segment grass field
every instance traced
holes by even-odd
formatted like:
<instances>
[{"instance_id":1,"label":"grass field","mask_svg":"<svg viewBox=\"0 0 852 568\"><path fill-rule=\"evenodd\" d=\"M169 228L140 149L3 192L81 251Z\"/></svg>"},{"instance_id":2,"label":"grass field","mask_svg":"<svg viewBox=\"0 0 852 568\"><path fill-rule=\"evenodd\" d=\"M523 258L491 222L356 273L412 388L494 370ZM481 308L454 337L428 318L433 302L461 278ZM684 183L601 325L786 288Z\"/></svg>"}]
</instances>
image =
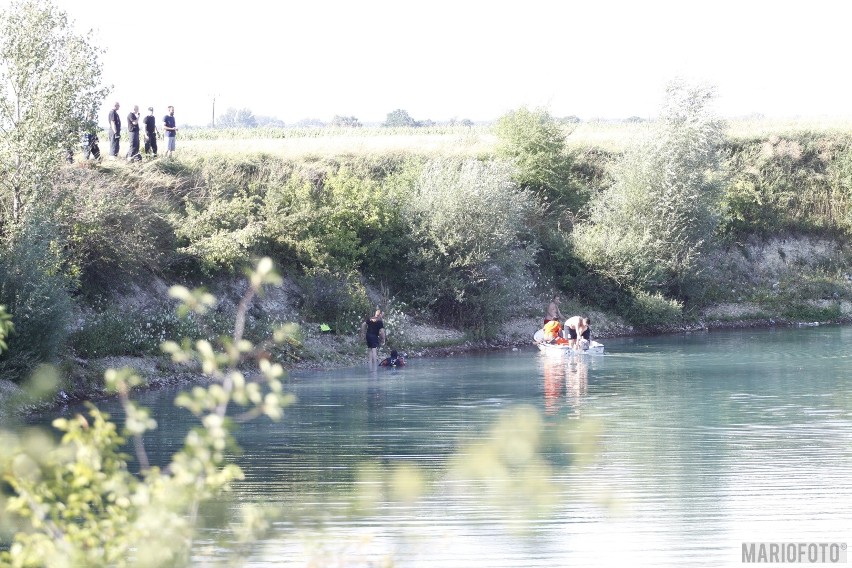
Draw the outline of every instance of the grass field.
<instances>
[{"instance_id":1,"label":"grass field","mask_svg":"<svg viewBox=\"0 0 852 568\"><path fill-rule=\"evenodd\" d=\"M198 129L186 130L179 135L178 144L179 151L194 154L220 153L237 155L263 153L292 158L329 155L361 155L402 152L429 155L481 156L494 152L497 139L490 125L481 125L470 127L462 126L422 128L277 128L217 130L213 129ZM586 122L573 125L565 125L568 147L596 147L617 153L632 144L639 143L649 134L649 122ZM805 132L852 133L852 119L826 119L799 120L745 119L728 121L728 133L731 138L740 139L790 135Z\"/></svg>"}]
</instances>

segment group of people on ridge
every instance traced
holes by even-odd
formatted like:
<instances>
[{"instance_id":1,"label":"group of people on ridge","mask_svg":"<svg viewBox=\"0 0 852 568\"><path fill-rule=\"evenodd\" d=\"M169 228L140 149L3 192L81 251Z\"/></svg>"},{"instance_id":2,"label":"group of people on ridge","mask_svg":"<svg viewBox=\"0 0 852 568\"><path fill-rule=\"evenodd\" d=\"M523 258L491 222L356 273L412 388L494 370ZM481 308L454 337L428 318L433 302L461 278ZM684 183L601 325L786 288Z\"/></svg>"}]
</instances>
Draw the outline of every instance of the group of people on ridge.
<instances>
[{"instance_id":1,"label":"group of people on ridge","mask_svg":"<svg viewBox=\"0 0 852 568\"><path fill-rule=\"evenodd\" d=\"M559 308L560 297L556 294L549 304L544 317L543 342L577 348L582 345L578 341L585 340L587 346L590 341L590 317L576 315L565 319L564 327L561 322L564 318Z\"/></svg>"},{"instance_id":2,"label":"group of people on ridge","mask_svg":"<svg viewBox=\"0 0 852 568\"><path fill-rule=\"evenodd\" d=\"M133 110L126 118L127 131L130 142L130 147L126 155L127 161L141 161L140 147L140 114L138 105L134 105ZM141 122L145 129L145 153L157 157L158 150L157 139L159 133L153 107L148 107L149 114L141 120ZM122 125L122 121L119 112L120 104L116 102L113 109L108 113L110 154L113 158L118 157ZM177 129L174 114L174 106L168 106L168 114L164 116L162 121L166 144L166 157L174 153ZM100 151L97 147L97 137L90 133L84 139L84 154L88 160L89 152L99 159Z\"/></svg>"},{"instance_id":3,"label":"group of people on ridge","mask_svg":"<svg viewBox=\"0 0 852 568\"><path fill-rule=\"evenodd\" d=\"M386 344L386 334L383 321L384 314L381 309L377 308L374 315L363 322L361 328L361 334L367 344L368 364L371 367L379 366L392 367L403 367L406 363L404 355L399 354L395 349L391 351L390 356L378 363L377 354L378 346Z\"/></svg>"}]
</instances>

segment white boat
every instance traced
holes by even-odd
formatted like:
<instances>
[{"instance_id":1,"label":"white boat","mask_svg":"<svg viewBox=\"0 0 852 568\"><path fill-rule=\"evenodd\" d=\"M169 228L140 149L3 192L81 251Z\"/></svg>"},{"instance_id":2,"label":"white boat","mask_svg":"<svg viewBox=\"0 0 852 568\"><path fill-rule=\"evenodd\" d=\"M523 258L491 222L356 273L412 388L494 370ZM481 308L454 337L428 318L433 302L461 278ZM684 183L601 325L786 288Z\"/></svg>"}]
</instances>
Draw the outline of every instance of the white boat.
<instances>
[{"instance_id":1,"label":"white boat","mask_svg":"<svg viewBox=\"0 0 852 568\"><path fill-rule=\"evenodd\" d=\"M600 355L604 354L604 345L594 340L590 341L585 348L576 348L563 344L555 344L544 342L543 330L538 330L533 337L534 342L541 352L552 354L559 354L570 353L594 355Z\"/></svg>"}]
</instances>

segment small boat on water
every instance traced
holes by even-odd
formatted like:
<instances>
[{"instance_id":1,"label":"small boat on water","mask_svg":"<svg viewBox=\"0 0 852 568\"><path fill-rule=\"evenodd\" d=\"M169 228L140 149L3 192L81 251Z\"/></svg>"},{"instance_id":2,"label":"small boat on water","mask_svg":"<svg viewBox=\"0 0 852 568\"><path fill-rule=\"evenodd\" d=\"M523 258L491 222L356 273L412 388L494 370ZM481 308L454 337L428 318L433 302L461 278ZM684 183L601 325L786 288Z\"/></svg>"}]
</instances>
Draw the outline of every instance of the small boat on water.
<instances>
[{"instance_id":1,"label":"small boat on water","mask_svg":"<svg viewBox=\"0 0 852 568\"><path fill-rule=\"evenodd\" d=\"M579 348L570 347L564 344L555 344L544 341L544 337L543 330L538 330L533 337L534 342L541 352L552 354L559 354L570 353L594 355L600 355L604 354L604 345L596 341L591 341L583 347Z\"/></svg>"}]
</instances>

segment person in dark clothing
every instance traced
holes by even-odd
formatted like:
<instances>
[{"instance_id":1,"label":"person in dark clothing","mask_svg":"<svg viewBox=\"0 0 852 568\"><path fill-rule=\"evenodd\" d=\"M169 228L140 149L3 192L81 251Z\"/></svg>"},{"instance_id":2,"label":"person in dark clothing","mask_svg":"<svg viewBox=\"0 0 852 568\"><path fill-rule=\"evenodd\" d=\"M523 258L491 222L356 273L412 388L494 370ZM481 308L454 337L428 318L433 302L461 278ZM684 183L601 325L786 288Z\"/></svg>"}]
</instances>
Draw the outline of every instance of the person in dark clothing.
<instances>
[{"instance_id":1,"label":"person in dark clothing","mask_svg":"<svg viewBox=\"0 0 852 568\"><path fill-rule=\"evenodd\" d=\"M108 116L110 149L110 156L117 157L119 153L119 149L121 126L121 119L118 113L120 106L118 102L116 102L113 109L110 112Z\"/></svg>"},{"instance_id":2,"label":"person in dark clothing","mask_svg":"<svg viewBox=\"0 0 852 568\"><path fill-rule=\"evenodd\" d=\"M151 153L156 159L158 150L157 145L157 137L158 133L156 125L156 120L154 116L154 111L153 107L148 107L149 114L143 119L143 121L145 128L145 146L144 146L146 155Z\"/></svg>"},{"instance_id":3,"label":"person in dark clothing","mask_svg":"<svg viewBox=\"0 0 852 568\"><path fill-rule=\"evenodd\" d=\"M128 132L130 140L130 148L127 154L127 161L141 161L140 146L139 119L139 109L138 105L135 105L132 112L127 117Z\"/></svg>"},{"instance_id":4,"label":"person in dark clothing","mask_svg":"<svg viewBox=\"0 0 852 568\"><path fill-rule=\"evenodd\" d=\"M377 366L377 349L379 345L385 343L385 331L382 318L383 314L381 310L377 309L373 317L366 320L362 323L361 329L362 335L366 341L368 352L368 364L372 367Z\"/></svg>"},{"instance_id":5,"label":"person in dark clothing","mask_svg":"<svg viewBox=\"0 0 852 568\"><path fill-rule=\"evenodd\" d=\"M392 350L389 357L382 360L379 366L392 367L401 367L406 365L406 363L404 355L400 355L396 350Z\"/></svg>"},{"instance_id":6,"label":"person in dark clothing","mask_svg":"<svg viewBox=\"0 0 852 568\"><path fill-rule=\"evenodd\" d=\"M101 155L99 147L97 134L93 131L85 132L81 137L81 147L85 161L92 157L96 160L100 160Z\"/></svg>"},{"instance_id":7,"label":"person in dark clothing","mask_svg":"<svg viewBox=\"0 0 852 568\"><path fill-rule=\"evenodd\" d=\"M167 107L169 114L163 117L163 122L165 134L166 146L166 157L170 157L174 153L175 147L177 127L176 126L176 122L174 116L174 106L169 106Z\"/></svg>"}]
</instances>

